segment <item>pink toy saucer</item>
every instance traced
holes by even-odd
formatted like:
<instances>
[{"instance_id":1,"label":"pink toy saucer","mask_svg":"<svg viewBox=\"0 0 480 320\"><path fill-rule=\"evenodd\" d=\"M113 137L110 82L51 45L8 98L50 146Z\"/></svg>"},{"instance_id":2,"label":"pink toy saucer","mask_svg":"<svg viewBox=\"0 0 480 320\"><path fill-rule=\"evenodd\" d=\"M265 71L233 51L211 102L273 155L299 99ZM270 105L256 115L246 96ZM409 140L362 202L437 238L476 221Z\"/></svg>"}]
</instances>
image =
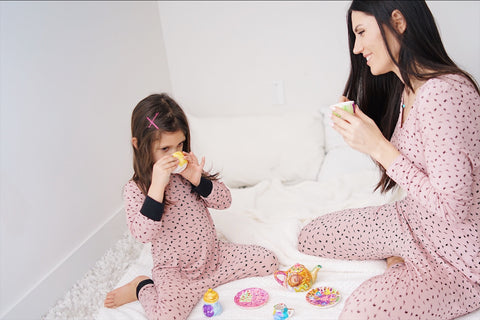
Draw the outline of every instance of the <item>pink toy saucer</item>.
<instances>
[{"instance_id":1,"label":"pink toy saucer","mask_svg":"<svg viewBox=\"0 0 480 320\"><path fill-rule=\"evenodd\" d=\"M306 296L306 300L311 304L322 308L326 308L331 307L337 304L341 300L341 295L338 290L334 289L330 287L321 287L319 288L315 288L309 291Z\"/></svg>"},{"instance_id":2,"label":"pink toy saucer","mask_svg":"<svg viewBox=\"0 0 480 320\"><path fill-rule=\"evenodd\" d=\"M262 306L267 303L269 298L269 294L264 290L260 288L248 288L240 291L236 294L234 298L234 302L239 306L243 308L257 308Z\"/></svg>"}]
</instances>

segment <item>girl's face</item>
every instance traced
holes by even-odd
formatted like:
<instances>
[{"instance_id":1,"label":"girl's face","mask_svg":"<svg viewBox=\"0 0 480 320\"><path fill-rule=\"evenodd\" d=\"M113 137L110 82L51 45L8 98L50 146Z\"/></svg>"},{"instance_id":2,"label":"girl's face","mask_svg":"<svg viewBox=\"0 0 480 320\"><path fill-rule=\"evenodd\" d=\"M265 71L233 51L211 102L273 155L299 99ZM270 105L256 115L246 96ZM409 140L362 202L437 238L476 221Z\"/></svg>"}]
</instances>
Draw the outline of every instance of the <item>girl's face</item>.
<instances>
[{"instance_id":1,"label":"girl's face","mask_svg":"<svg viewBox=\"0 0 480 320\"><path fill-rule=\"evenodd\" d=\"M352 11L351 18L353 31L355 35L355 42L353 50L353 54L362 54L366 60L366 64L370 67L370 70L373 75L378 75L387 73L393 71L398 75L399 73L398 67L393 62L388 52L384 41L382 37L380 29L374 16L368 15L360 11ZM399 54L400 46L398 41L392 33L390 29L385 28L386 39L393 55L397 60Z\"/></svg>"},{"instance_id":2,"label":"girl's face","mask_svg":"<svg viewBox=\"0 0 480 320\"><path fill-rule=\"evenodd\" d=\"M164 156L166 155L170 155L178 151L183 151L183 145L186 139L184 133L180 130L173 132L163 132L160 139L155 141L152 146L154 162L156 162Z\"/></svg>"}]
</instances>

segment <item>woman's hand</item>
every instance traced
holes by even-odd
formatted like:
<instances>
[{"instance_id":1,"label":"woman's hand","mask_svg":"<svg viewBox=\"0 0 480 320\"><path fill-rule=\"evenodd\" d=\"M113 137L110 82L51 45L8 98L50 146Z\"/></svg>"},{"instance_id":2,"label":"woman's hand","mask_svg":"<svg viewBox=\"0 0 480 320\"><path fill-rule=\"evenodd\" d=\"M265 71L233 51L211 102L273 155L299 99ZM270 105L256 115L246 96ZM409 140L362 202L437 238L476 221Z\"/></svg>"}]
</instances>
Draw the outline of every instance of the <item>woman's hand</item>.
<instances>
[{"instance_id":1,"label":"woman's hand","mask_svg":"<svg viewBox=\"0 0 480 320\"><path fill-rule=\"evenodd\" d=\"M383 135L373 120L363 113L358 106L356 106L354 115L336 106L333 111L340 116L336 116L332 111L331 118L333 128L342 135L343 138L348 145L357 150L370 156L381 164L386 170L400 153Z\"/></svg>"},{"instance_id":2,"label":"woman's hand","mask_svg":"<svg viewBox=\"0 0 480 320\"><path fill-rule=\"evenodd\" d=\"M152 171L152 179L150 187L148 191L148 196L155 200L159 202L163 202L164 193L166 186L169 182L171 174L178 164L178 159L177 159L169 154L164 156L154 163Z\"/></svg>"},{"instance_id":3,"label":"woman's hand","mask_svg":"<svg viewBox=\"0 0 480 320\"><path fill-rule=\"evenodd\" d=\"M186 153L184 152L185 159L189 162L185 170L180 173L180 175L181 175L189 181L195 186L198 186L200 183L201 177L205 163L205 157L202 157L202 159L200 163L199 163L197 158L193 152Z\"/></svg>"}]
</instances>

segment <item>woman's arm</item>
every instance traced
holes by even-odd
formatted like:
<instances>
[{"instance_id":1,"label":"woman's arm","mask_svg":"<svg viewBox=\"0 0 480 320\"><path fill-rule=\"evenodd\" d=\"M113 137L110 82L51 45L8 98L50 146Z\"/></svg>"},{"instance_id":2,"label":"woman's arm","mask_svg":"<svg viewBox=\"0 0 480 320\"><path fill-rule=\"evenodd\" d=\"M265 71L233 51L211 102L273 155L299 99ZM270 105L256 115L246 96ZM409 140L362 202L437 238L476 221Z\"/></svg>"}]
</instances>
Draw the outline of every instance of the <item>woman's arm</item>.
<instances>
[{"instance_id":1,"label":"woman's arm","mask_svg":"<svg viewBox=\"0 0 480 320\"><path fill-rule=\"evenodd\" d=\"M371 156L385 167L388 175L399 185L407 191L410 196L418 201L426 208L447 220L455 223L463 220L469 212L472 201L473 165L480 155L479 133L480 129L480 99L477 92L472 86L464 85L462 89L458 89L459 83L451 83L437 79L433 83L435 89L428 91L418 100L417 107L422 109L416 112L419 124L417 129L422 139L421 146L411 146L422 149L418 152L424 152L426 164L426 172L423 171L401 153L387 140L383 136L374 122L359 110L353 115L339 109L335 110L341 117L332 116L333 127L341 133L347 143L352 147Z\"/></svg>"},{"instance_id":2,"label":"woman's arm","mask_svg":"<svg viewBox=\"0 0 480 320\"><path fill-rule=\"evenodd\" d=\"M347 144L353 148L368 155L381 164L386 170L400 154L396 147L389 141L385 138L373 120L363 113L357 105L354 115L338 107L333 111L340 116L336 116L332 111L331 119L333 128L340 133Z\"/></svg>"},{"instance_id":3,"label":"woman's arm","mask_svg":"<svg viewBox=\"0 0 480 320\"><path fill-rule=\"evenodd\" d=\"M429 83L429 87L418 100L418 109L416 113L417 132L421 137L421 145L411 147L423 151L425 160L425 171L421 170L409 159L403 156L398 157L388 169L387 174L407 191L409 195L421 203L424 207L449 221L453 223L463 221L470 212L473 199L473 169L479 165L480 147L480 97L473 87L451 80L436 79Z\"/></svg>"}]
</instances>

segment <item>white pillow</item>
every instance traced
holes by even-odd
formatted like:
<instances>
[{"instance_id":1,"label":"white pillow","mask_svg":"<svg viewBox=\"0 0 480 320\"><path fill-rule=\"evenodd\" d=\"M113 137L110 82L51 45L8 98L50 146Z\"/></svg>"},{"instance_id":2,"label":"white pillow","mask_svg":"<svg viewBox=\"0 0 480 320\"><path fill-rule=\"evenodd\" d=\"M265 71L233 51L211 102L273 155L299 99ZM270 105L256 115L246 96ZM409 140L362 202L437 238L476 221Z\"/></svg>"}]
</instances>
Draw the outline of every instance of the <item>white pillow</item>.
<instances>
[{"instance_id":1,"label":"white pillow","mask_svg":"<svg viewBox=\"0 0 480 320\"><path fill-rule=\"evenodd\" d=\"M203 155L206 159L206 171L220 172L223 181L230 187L242 187L254 185L264 180L278 179L283 182L296 182L304 180L315 180L321 166L324 156L324 129L321 116L308 113L292 112L279 115L252 115L199 117L188 114L191 133L191 144L192 150L200 160Z\"/></svg>"},{"instance_id":2,"label":"white pillow","mask_svg":"<svg viewBox=\"0 0 480 320\"><path fill-rule=\"evenodd\" d=\"M352 175L359 172L372 172L375 174L379 171L373 160L367 155L348 146L346 147L336 147L327 153L318 176L317 180L322 182L335 179L342 175Z\"/></svg>"}]
</instances>

